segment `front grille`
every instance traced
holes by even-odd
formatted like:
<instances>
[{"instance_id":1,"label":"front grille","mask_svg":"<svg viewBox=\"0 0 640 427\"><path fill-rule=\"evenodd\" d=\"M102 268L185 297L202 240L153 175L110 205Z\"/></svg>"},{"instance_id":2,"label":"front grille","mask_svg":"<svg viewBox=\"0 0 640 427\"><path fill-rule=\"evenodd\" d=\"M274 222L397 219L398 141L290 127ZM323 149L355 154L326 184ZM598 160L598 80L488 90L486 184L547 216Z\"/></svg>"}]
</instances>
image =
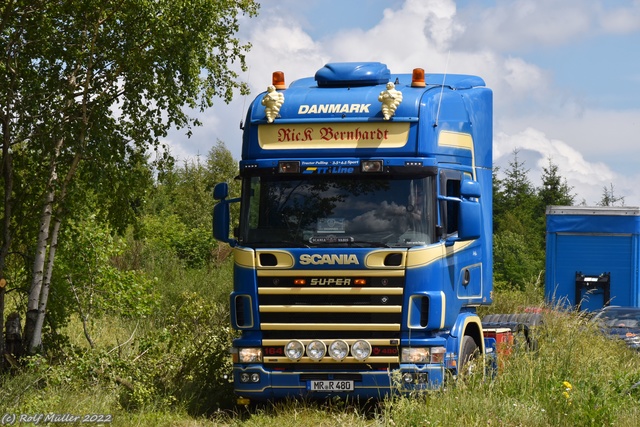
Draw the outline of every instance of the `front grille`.
<instances>
[{"instance_id":1,"label":"front grille","mask_svg":"<svg viewBox=\"0 0 640 427\"><path fill-rule=\"evenodd\" d=\"M334 305L369 306L376 305L401 306L403 295L369 295L365 294L347 295L341 295L338 297L334 294L322 294L308 295L290 294L266 295L260 296L260 304L265 306L282 305L288 305L292 306L297 305L303 306L316 305L325 305L329 306ZM294 293L300 288L291 288Z\"/></svg>"},{"instance_id":2,"label":"front grille","mask_svg":"<svg viewBox=\"0 0 640 427\"><path fill-rule=\"evenodd\" d=\"M351 273L334 278L327 276L325 270L322 274L323 279L335 279L335 283L350 283L350 286L339 285L331 286L293 286L292 276L279 277L275 274L259 277L258 297L261 327L264 339L286 339L319 338L335 339L358 338L398 339L402 320L402 306L404 286L404 276L397 273L388 277L373 277L371 271ZM362 277L367 274L367 285L359 287L353 286L356 278ZM309 284L314 277L312 272L305 278Z\"/></svg>"},{"instance_id":3,"label":"front grille","mask_svg":"<svg viewBox=\"0 0 640 427\"><path fill-rule=\"evenodd\" d=\"M337 319L336 313L314 312L301 312L297 313L291 312L278 312L276 313L261 313L261 322L266 323L288 323L294 325L308 323L315 324L320 323L325 324L334 322L335 320L339 320L341 324L395 324L399 322L398 314L394 313L340 313Z\"/></svg>"},{"instance_id":4,"label":"front grille","mask_svg":"<svg viewBox=\"0 0 640 427\"><path fill-rule=\"evenodd\" d=\"M263 331L263 338L266 340L285 340L298 339L296 340L313 339L327 340L336 339L353 339L378 340L382 339L387 340L399 340L400 336L400 332L380 331L363 331L356 328L351 330L333 331L314 331L311 333L307 330L269 330Z\"/></svg>"}]
</instances>

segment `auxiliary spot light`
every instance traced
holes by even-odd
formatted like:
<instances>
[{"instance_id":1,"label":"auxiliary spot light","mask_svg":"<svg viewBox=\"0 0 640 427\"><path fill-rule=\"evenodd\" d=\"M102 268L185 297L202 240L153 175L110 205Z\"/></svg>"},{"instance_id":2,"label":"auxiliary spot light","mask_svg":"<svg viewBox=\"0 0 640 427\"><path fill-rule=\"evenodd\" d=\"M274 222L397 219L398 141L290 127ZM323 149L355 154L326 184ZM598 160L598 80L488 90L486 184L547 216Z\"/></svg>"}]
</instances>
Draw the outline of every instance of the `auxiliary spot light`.
<instances>
[{"instance_id":1,"label":"auxiliary spot light","mask_svg":"<svg viewBox=\"0 0 640 427\"><path fill-rule=\"evenodd\" d=\"M383 161L381 160L363 160L361 163L361 172L370 173L382 172L383 170Z\"/></svg>"},{"instance_id":2,"label":"auxiliary spot light","mask_svg":"<svg viewBox=\"0 0 640 427\"><path fill-rule=\"evenodd\" d=\"M314 361L319 361L325 356L327 349L326 345L322 341L316 340L312 340L307 346L306 353L309 358Z\"/></svg>"},{"instance_id":3,"label":"auxiliary spot light","mask_svg":"<svg viewBox=\"0 0 640 427\"><path fill-rule=\"evenodd\" d=\"M300 162L298 161L279 161L278 164L278 172L281 173L299 173L300 171Z\"/></svg>"}]
</instances>

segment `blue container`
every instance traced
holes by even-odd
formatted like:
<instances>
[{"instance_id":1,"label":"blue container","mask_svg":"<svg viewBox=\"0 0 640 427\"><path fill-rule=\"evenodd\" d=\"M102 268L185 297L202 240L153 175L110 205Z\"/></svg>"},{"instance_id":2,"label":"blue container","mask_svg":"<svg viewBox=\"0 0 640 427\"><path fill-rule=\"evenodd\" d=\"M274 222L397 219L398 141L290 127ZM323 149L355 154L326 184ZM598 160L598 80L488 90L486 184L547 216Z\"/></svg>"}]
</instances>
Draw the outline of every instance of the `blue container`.
<instances>
[{"instance_id":1,"label":"blue container","mask_svg":"<svg viewBox=\"0 0 640 427\"><path fill-rule=\"evenodd\" d=\"M607 305L630 306L640 306L639 288L640 211L639 207L548 206L546 212L547 235L546 255L545 295L548 301L589 311L594 311Z\"/></svg>"}]
</instances>

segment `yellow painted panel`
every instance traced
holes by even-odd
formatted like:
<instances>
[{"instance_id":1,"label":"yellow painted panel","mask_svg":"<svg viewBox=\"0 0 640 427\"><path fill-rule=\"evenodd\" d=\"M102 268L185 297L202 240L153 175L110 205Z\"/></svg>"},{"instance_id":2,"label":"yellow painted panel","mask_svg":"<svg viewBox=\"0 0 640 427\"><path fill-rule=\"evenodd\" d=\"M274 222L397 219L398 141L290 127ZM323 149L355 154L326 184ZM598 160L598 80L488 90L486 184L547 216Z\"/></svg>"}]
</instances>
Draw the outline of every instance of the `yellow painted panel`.
<instances>
[{"instance_id":1,"label":"yellow painted panel","mask_svg":"<svg viewBox=\"0 0 640 427\"><path fill-rule=\"evenodd\" d=\"M411 268L422 267L447 256L451 255L455 252L462 250L474 242L472 241L466 241L464 242L455 242L454 245L447 247L443 243L431 246L424 247L416 249L410 249L407 256L407 263L406 261L407 268Z\"/></svg>"},{"instance_id":2,"label":"yellow painted panel","mask_svg":"<svg viewBox=\"0 0 640 427\"><path fill-rule=\"evenodd\" d=\"M327 149L350 148L397 148L402 147L407 143L410 124L406 122L385 122L361 123L316 123L294 124L281 124L275 123L258 126L258 136L260 147L266 150L301 149Z\"/></svg>"},{"instance_id":3,"label":"yellow painted panel","mask_svg":"<svg viewBox=\"0 0 640 427\"><path fill-rule=\"evenodd\" d=\"M438 145L443 146L456 148L465 149L469 150L471 155L472 161L472 165L474 177L475 177L475 155L473 143L473 140L470 134L457 132L447 131L441 131L439 135L438 141Z\"/></svg>"},{"instance_id":4,"label":"yellow painted panel","mask_svg":"<svg viewBox=\"0 0 640 427\"><path fill-rule=\"evenodd\" d=\"M380 251L375 251L368 254L365 259L365 265L370 268L382 268L386 269L393 268L398 268L398 266L389 267L384 265L384 261L387 255L394 253L402 253L402 259L401 266L403 266L406 259L406 251L400 251L378 250Z\"/></svg>"},{"instance_id":5,"label":"yellow painted panel","mask_svg":"<svg viewBox=\"0 0 640 427\"><path fill-rule=\"evenodd\" d=\"M347 330L351 331L355 330L362 331L400 331L400 324L352 324L330 323L313 323L315 324L303 323L294 324L288 323L261 323L261 330L301 330L342 331Z\"/></svg>"},{"instance_id":6,"label":"yellow painted panel","mask_svg":"<svg viewBox=\"0 0 640 427\"><path fill-rule=\"evenodd\" d=\"M405 273L404 270L395 269L382 272L378 270L292 270L288 271L270 269L261 269L256 272L259 277L290 277L294 276L299 277L307 277L311 276L316 277L336 277L340 276L351 277L377 277L381 276L392 277L403 277Z\"/></svg>"},{"instance_id":7,"label":"yellow painted panel","mask_svg":"<svg viewBox=\"0 0 640 427\"><path fill-rule=\"evenodd\" d=\"M473 151L473 140L470 134L457 132L447 131L441 131L439 135L438 141L438 145L466 149Z\"/></svg>"},{"instance_id":8,"label":"yellow painted panel","mask_svg":"<svg viewBox=\"0 0 640 427\"><path fill-rule=\"evenodd\" d=\"M258 267L261 268L274 269L291 268L295 265L295 261L293 255L289 252L282 250L273 250L257 250L257 259ZM277 264L276 266L264 266L260 265L260 254L264 253L271 254L275 256Z\"/></svg>"},{"instance_id":9,"label":"yellow painted panel","mask_svg":"<svg viewBox=\"0 0 640 427\"><path fill-rule=\"evenodd\" d=\"M259 307L259 312L268 313L290 312L319 313L325 312L330 313L399 313L403 310L401 306L386 306L372 305L364 306L342 305L265 305Z\"/></svg>"},{"instance_id":10,"label":"yellow painted panel","mask_svg":"<svg viewBox=\"0 0 640 427\"><path fill-rule=\"evenodd\" d=\"M255 268L255 254L254 250L246 248L240 248L236 247L233 249L233 253L235 264L242 267L251 268Z\"/></svg>"},{"instance_id":11,"label":"yellow painted panel","mask_svg":"<svg viewBox=\"0 0 640 427\"><path fill-rule=\"evenodd\" d=\"M325 294L332 295L403 295L403 288L349 288L344 288L332 287L328 288L324 287L306 287L302 288L292 287L279 287L267 288L263 287L258 289L258 293L261 295L293 295L297 294L310 295L321 295Z\"/></svg>"}]
</instances>

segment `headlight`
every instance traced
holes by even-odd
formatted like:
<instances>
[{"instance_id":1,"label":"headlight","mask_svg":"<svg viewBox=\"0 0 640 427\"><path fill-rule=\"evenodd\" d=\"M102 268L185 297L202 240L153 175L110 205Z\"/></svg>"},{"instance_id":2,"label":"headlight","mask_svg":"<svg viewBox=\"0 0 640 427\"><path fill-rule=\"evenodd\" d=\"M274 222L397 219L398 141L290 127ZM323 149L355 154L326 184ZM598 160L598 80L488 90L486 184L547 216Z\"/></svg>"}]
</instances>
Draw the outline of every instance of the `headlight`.
<instances>
[{"instance_id":1,"label":"headlight","mask_svg":"<svg viewBox=\"0 0 640 427\"><path fill-rule=\"evenodd\" d=\"M401 363L428 363L430 359L429 358L429 348L416 348L410 347L412 348L402 348Z\"/></svg>"},{"instance_id":2,"label":"headlight","mask_svg":"<svg viewBox=\"0 0 640 427\"><path fill-rule=\"evenodd\" d=\"M314 361L319 361L325 356L326 352L326 345L322 341L314 340L309 343L307 347L307 351L306 352L308 357Z\"/></svg>"},{"instance_id":3,"label":"headlight","mask_svg":"<svg viewBox=\"0 0 640 427\"><path fill-rule=\"evenodd\" d=\"M366 341L362 340L358 340L353 344L351 349L351 353L354 358L359 361L363 361L368 358L371 354L371 345Z\"/></svg>"},{"instance_id":4,"label":"headlight","mask_svg":"<svg viewBox=\"0 0 640 427\"><path fill-rule=\"evenodd\" d=\"M285 347L285 353L288 358L293 361L298 361L303 356L304 352L304 345L299 341L295 340L287 343Z\"/></svg>"},{"instance_id":5,"label":"headlight","mask_svg":"<svg viewBox=\"0 0 640 427\"><path fill-rule=\"evenodd\" d=\"M329 347L329 354L333 359L337 361L341 361L345 359L348 354L349 350L349 346L346 342L341 340L337 340L332 342Z\"/></svg>"},{"instance_id":6,"label":"headlight","mask_svg":"<svg viewBox=\"0 0 640 427\"><path fill-rule=\"evenodd\" d=\"M238 352L238 357L239 363L258 363L262 362L262 348L240 348Z\"/></svg>"}]
</instances>

